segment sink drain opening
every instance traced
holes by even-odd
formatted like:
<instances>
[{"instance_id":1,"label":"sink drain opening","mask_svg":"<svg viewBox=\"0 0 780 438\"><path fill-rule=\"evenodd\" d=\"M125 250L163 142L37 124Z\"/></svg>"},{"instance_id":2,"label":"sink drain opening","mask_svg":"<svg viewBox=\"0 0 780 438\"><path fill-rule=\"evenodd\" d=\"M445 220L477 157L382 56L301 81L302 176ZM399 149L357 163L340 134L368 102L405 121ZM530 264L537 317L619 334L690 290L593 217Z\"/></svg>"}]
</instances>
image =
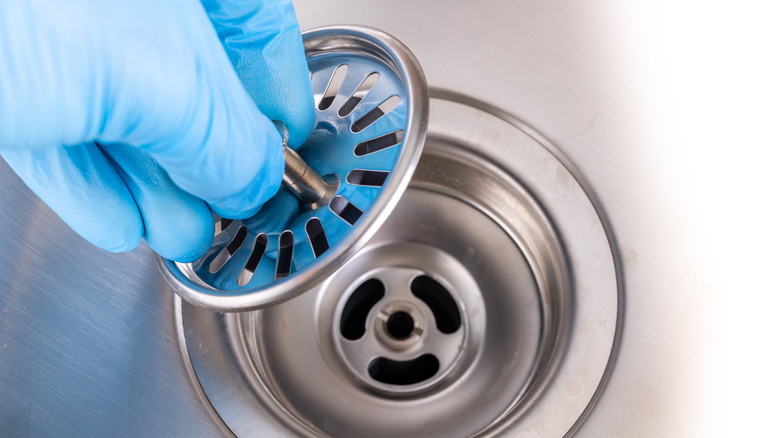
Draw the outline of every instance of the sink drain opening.
<instances>
[{"instance_id":1,"label":"sink drain opening","mask_svg":"<svg viewBox=\"0 0 780 438\"><path fill-rule=\"evenodd\" d=\"M356 340L361 338L364 334L366 330L366 322L368 315L372 308L384 295L384 286L381 281L374 279L369 279L363 283L355 290L346 303L340 321L340 330L343 337L349 340Z\"/></svg>"},{"instance_id":2,"label":"sink drain opening","mask_svg":"<svg viewBox=\"0 0 780 438\"><path fill-rule=\"evenodd\" d=\"M423 275L414 279L411 284L411 290L412 294L427 304L431 309L434 315L437 329L446 334L451 334L458 330L461 324L461 319L457 304L445 287L431 277Z\"/></svg>"},{"instance_id":3,"label":"sink drain opening","mask_svg":"<svg viewBox=\"0 0 780 438\"><path fill-rule=\"evenodd\" d=\"M413 386L442 377L440 371L445 367L451 367L464 345L461 312L460 307L448 288L428 274L421 274L421 269L396 266L380 266L372 271L370 278L360 281L346 300L335 321L339 321L339 335L335 341L341 346L343 360L367 386L379 391L403 393L411 386L413 390L420 389ZM431 349L429 345L440 342L440 336L452 335L451 346L446 350Z\"/></svg>"},{"instance_id":4,"label":"sink drain opening","mask_svg":"<svg viewBox=\"0 0 780 438\"><path fill-rule=\"evenodd\" d=\"M371 377L382 383L393 385L410 385L422 382L434 376L439 369L439 363L435 356L426 353L418 358L407 361L395 361L385 358L378 358L373 360L369 365L369 373Z\"/></svg>"},{"instance_id":5,"label":"sink drain opening","mask_svg":"<svg viewBox=\"0 0 780 438\"><path fill-rule=\"evenodd\" d=\"M396 311L389 316L385 324L386 329L388 334L395 339L402 340L409 338L412 334L414 330L415 324L414 320L409 313L402 311Z\"/></svg>"},{"instance_id":6,"label":"sink drain opening","mask_svg":"<svg viewBox=\"0 0 780 438\"><path fill-rule=\"evenodd\" d=\"M466 275L454 260L447 266L412 264L399 265L386 259L397 253L410 254L419 250L440 258L449 256L436 253L434 249L411 244L381 248L371 251L370 264L347 270L340 277L347 279L347 275L354 274L355 281L344 289L353 291L344 295L334 309L333 321L339 321L338 330L334 330L334 339L342 365L365 385L367 389L389 395L407 395L432 388L445 379L459 361L466 345L478 345L466 342L468 328L460 314L466 306L457 289L443 285L454 270L462 276Z\"/></svg>"},{"instance_id":7,"label":"sink drain opening","mask_svg":"<svg viewBox=\"0 0 780 438\"><path fill-rule=\"evenodd\" d=\"M181 302L182 333L200 385L219 415L237 436L269 435L319 437L326 436L353 437L440 436L454 437L537 436L552 438L565 436L575 426L596 392L612 350L617 318L618 289L609 241L589 199L563 165L532 136L477 108L434 98L426 146L414 177L395 209L363 249L319 286L279 306L251 312L217 314ZM355 153L378 148L394 139L388 137L359 146ZM347 184L371 182L371 176L355 174ZM355 95L360 83L341 84ZM349 218L348 205L335 206ZM239 224L226 223L234 234ZM486 132L494 142L484 142Z\"/></svg>"}]
</instances>

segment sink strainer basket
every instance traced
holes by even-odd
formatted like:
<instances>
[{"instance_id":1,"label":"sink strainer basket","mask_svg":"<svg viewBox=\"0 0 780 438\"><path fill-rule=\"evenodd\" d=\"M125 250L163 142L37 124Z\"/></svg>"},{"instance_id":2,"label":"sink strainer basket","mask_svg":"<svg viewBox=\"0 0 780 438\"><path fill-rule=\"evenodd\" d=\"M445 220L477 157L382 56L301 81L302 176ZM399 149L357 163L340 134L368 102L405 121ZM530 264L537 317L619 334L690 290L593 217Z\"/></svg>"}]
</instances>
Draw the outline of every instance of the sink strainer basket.
<instances>
[{"instance_id":1,"label":"sink strainer basket","mask_svg":"<svg viewBox=\"0 0 780 438\"><path fill-rule=\"evenodd\" d=\"M387 218L408 185L421 154L428 120L428 90L421 67L407 47L386 33L374 29L350 26L322 28L302 34L313 87L316 112L315 128L308 141L295 152L285 149L285 184L257 215L245 220L230 220L216 217L214 241L210 250L195 262L184 264L157 257L158 263L165 279L178 294L191 303L221 311L242 311L270 306L290 299L314 287L336 271L363 247Z\"/></svg>"}]
</instances>

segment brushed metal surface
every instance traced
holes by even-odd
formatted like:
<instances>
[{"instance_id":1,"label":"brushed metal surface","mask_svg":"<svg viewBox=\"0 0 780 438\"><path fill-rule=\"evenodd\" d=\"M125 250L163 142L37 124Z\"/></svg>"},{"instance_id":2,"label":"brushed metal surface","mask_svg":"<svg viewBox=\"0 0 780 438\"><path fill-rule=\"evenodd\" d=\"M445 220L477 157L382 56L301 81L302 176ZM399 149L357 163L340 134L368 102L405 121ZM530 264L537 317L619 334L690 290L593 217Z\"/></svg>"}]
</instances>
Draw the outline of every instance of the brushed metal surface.
<instances>
[{"instance_id":1,"label":"brushed metal surface","mask_svg":"<svg viewBox=\"0 0 780 438\"><path fill-rule=\"evenodd\" d=\"M166 436L215 436L220 430L191 387L185 366L178 351L173 320L173 297L160 276L151 251L145 246L126 254L114 255L92 247L66 226L21 183L4 161L0 160L0 195L4 225L0 230L0 413L0 437Z\"/></svg>"},{"instance_id":2,"label":"brushed metal surface","mask_svg":"<svg viewBox=\"0 0 780 438\"><path fill-rule=\"evenodd\" d=\"M302 29L331 24L352 23L377 27L400 38L418 57L431 85L471 94L521 118L552 139L583 174L601 202L617 236L624 264L626 299L624 332L616 366L601 399L576 436L586 437L758 436L774 429L780 362L776 346L778 290L776 279L778 235L777 119L778 83L776 10L766 5L663 1L496 1L488 3L459 1L325 2L295 1ZM90 247L53 216L0 161L0 244L0 430L4 436L216 436L220 431L188 382L176 348L171 292L161 291L151 252L144 247L126 255L111 255Z\"/></svg>"}]
</instances>

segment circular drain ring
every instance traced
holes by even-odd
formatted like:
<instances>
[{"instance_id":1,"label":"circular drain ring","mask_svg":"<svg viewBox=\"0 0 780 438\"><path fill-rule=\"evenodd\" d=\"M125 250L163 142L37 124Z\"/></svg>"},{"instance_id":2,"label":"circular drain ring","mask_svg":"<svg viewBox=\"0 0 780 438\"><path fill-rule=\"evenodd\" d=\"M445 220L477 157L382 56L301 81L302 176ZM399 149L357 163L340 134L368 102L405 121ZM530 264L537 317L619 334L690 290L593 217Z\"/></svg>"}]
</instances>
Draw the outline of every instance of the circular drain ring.
<instances>
[{"instance_id":1,"label":"circular drain ring","mask_svg":"<svg viewBox=\"0 0 780 438\"><path fill-rule=\"evenodd\" d=\"M432 143L450 141L466 145L470 151L498 163L503 170L515 176L543 208L554 225L569 262L566 270L573 288L568 293L573 314L566 318L561 337L553 343L557 353L541 368L544 372L531 388L524 388L517 401L480 432L479 436L520 435L559 437L571 433L583 420L602 389L613 360L620 323L621 296L619 264L610 244L611 234L601 220L601 211L592 204L589 195L568 168L548 149L549 143L530 129L473 107L454 102L460 100L489 110L489 105L438 91L434 96L444 96L453 100L434 99L429 137ZM313 426L318 419L296 417L294 407L283 402L285 389L277 385L268 370L262 367L261 352L250 347L245 336L262 337L268 332L290 328L264 325L248 326L240 319L280 310L276 308L245 315L219 315L178 302L177 306L184 350L192 361L194 374L221 418L236 435L263 432L285 435L323 436L322 432ZM307 360L308 355L292 342L284 351L270 352ZM453 185L469 182L452 180Z\"/></svg>"}]
</instances>

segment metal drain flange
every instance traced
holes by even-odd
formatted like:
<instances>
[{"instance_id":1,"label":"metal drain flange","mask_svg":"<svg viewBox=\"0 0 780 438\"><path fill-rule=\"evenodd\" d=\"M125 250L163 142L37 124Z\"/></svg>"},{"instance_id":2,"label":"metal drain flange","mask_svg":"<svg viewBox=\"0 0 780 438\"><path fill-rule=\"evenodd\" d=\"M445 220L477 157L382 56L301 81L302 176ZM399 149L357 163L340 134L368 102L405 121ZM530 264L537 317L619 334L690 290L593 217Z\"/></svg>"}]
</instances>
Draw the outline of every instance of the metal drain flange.
<instances>
[{"instance_id":1,"label":"metal drain flange","mask_svg":"<svg viewBox=\"0 0 780 438\"><path fill-rule=\"evenodd\" d=\"M211 249L195 262L184 264L158 258L163 275L175 291L189 302L218 311L244 311L278 304L314 287L332 274L364 246L389 215L409 183L421 153L428 119L428 93L425 78L417 61L406 47L389 35L373 29L358 27L330 27L304 33L303 39L314 92L316 119L313 134L296 152L310 168L320 176L328 188L315 204L302 201L286 188L281 189L253 218L232 221L215 216L215 237ZM296 181L284 181L295 190Z\"/></svg>"}]
</instances>

